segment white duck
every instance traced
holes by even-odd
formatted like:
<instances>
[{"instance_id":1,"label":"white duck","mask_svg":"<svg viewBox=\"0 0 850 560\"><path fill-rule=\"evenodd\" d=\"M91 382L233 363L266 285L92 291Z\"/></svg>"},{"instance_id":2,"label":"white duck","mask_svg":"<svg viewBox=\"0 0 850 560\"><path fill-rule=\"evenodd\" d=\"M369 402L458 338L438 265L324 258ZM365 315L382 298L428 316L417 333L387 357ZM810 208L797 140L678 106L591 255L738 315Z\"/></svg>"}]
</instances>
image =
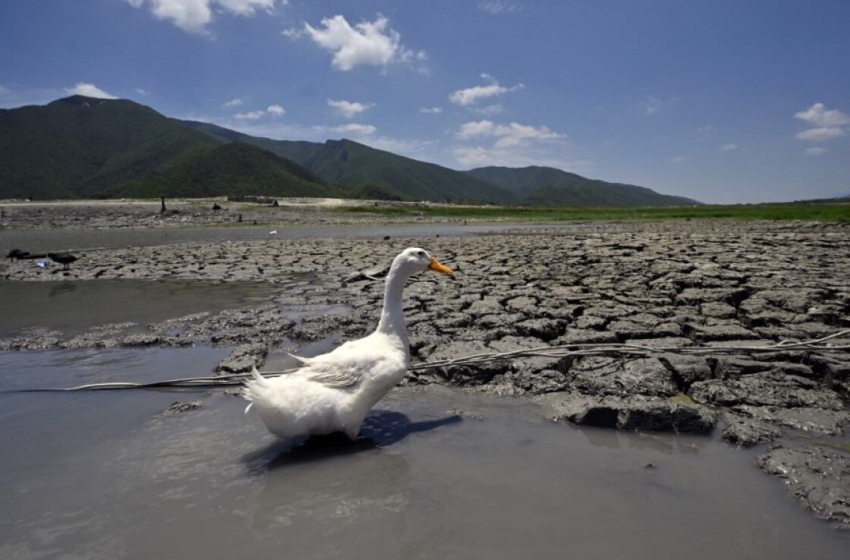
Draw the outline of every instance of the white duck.
<instances>
[{"instance_id":1,"label":"white duck","mask_svg":"<svg viewBox=\"0 0 850 560\"><path fill-rule=\"evenodd\" d=\"M329 353L310 358L298 358L306 366L290 374L274 378L264 378L254 367L253 378L247 381L242 395L251 402L245 412L255 406L270 432L281 437L292 437L343 432L352 440L356 439L362 423L370 409L405 376L410 361L409 342L402 306L402 294L407 278L426 269L451 275L451 270L441 264L423 249L407 248L394 259L386 280L383 308L379 324L373 333L363 338L345 343Z\"/></svg>"}]
</instances>

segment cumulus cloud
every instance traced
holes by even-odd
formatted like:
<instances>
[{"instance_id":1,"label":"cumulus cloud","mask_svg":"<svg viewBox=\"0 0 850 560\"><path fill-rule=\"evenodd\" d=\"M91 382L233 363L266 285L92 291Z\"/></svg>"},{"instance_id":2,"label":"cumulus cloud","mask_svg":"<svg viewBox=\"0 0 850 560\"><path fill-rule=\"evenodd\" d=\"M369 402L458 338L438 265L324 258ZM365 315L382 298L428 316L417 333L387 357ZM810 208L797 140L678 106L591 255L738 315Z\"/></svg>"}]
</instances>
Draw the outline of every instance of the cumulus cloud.
<instances>
[{"instance_id":1,"label":"cumulus cloud","mask_svg":"<svg viewBox=\"0 0 850 560\"><path fill-rule=\"evenodd\" d=\"M266 110L268 114L275 116L281 116L285 115L285 110L280 104L274 104L269 106Z\"/></svg>"},{"instance_id":2,"label":"cumulus cloud","mask_svg":"<svg viewBox=\"0 0 850 560\"><path fill-rule=\"evenodd\" d=\"M455 147L452 151L452 156L463 168L470 168L488 166L522 167L533 166L544 166L567 170L580 173L590 173L595 167L595 163L587 160L568 159L564 150L503 150L477 146L475 147Z\"/></svg>"},{"instance_id":3,"label":"cumulus cloud","mask_svg":"<svg viewBox=\"0 0 850 560\"><path fill-rule=\"evenodd\" d=\"M565 136L554 132L544 126L534 127L513 122L507 125L494 123L488 120L464 123L457 133L458 138L467 139L478 137L493 137L497 139L494 145L495 148L502 149L517 146L532 141L561 139Z\"/></svg>"},{"instance_id":4,"label":"cumulus cloud","mask_svg":"<svg viewBox=\"0 0 850 560\"><path fill-rule=\"evenodd\" d=\"M242 99L238 98L235 98L223 104L222 107L227 108L232 108L241 106L243 103Z\"/></svg>"},{"instance_id":5,"label":"cumulus cloud","mask_svg":"<svg viewBox=\"0 0 850 560\"><path fill-rule=\"evenodd\" d=\"M496 115L502 113L503 109L502 104L495 104L484 107L473 109L473 112L487 116Z\"/></svg>"},{"instance_id":6,"label":"cumulus cloud","mask_svg":"<svg viewBox=\"0 0 850 560\"><path fill-rule=\"evenodd\" d=\"M353 133L366 135L370 135L376 132L377 128L374 126L366 124L360 124L353 123L345 125L331 128L332 132L345 133Z\"/></svg>"},{"instance_id":7,"label":"cumulus cloud","mask_svg":"<svg viewBox=\"0 0 850 560\"><path fill-rule=\"evenodd\" d=\"M733 151L738 149L738 145L733 143L728 143L723 145L720 149L725 152L728 151Z\"/></svg>"},{"instance_id":8,"label":"cumulus cloud","mask_svg":"<svg viewBox=\"0 0 850 560\"><path fill-rule=\"evenodd\" d=\"M821 127L825 128L836 127L850 124L850 117L839 110L826 110L824 103L816 103L809 108L794 115L797 118L806 122L815 127Z\"/></svg>"},{"instance_id":9,"label":"cumulus cloud","mask_svg":"<svg viewBox=\"0 0 850 560\"><path fill-rule=\"evenodd\" d=\"M809 141L824 141L846 135L845 134L844 130L838 127L821 127L815 128L808 129L797 134L798 139Z\"/></svg>"},{"instance_id":10,"label":"cumulus cloud","mask_svg":"<svg viewBox=\"0 0 850 560\"><path fill-rule=\"evenodd\" d=\"M425 114L439 114L443 111L442 107L436 106L432 107L424 107L419 109L419 112Z\"/></svg>"},{"instance_id":11,"label":"cumulus cloud","mask_svg":"<svg viewBox=\"0 0 850 560\"><path fill-rule=\"evenodd\" d=\"M821 147L812 147L805 150L804 152L806 156L816 157L824 154L828 152L828 149Z\"/></svg>"},{"instance_id":12,"label":"cumulus cloud","mask_svg":"<svg viewBox=\"0 0 850 560\"><path fill-rule=\"evenodd\" d=\"M491 82L487 85L481 86L476 86L464 89L458 90L449 95L449 99L452 103L463 106L467 106L475 104L479 100L501 95L524 88L524 84L521 83L511 87L507 87L500 85L498 81L488 74L481 74L482 78Z\"/></svg>"},{"instance_id":13,"label":"cumulus cloud","mask_svg":"<svg viewBox=\"0 0 850 560\"><path fill-rule=\"evenodd\" d=\"M151 11L156 18L162 20L168 20L181 29L190 33L205 34L207 25L212 21L214 13L225 12L241 16L253 16L259 9L271 13L277 5L286 5L289 0L126 0L131 6L138 8L149 6Z\"/></svg>"},{"instance_id":14,"label":"cumulus cloud","mask_svg":"<svg viewBox=\"0 0 850 560\"><path fill-rule=\"evenodd\" d=\"M414 60L424 60L428 57L424 51L416 53L402 45L400 34L389 27L389 19L379 14L374 22L362 21L352 27L342 14L323 19L317 28L305 22L302 30L290 29L282 32L294 40L306 35L317 45L332 54L332 67L342 71L349 71L358 66L377 66L385 68L393 63L410 62Z\"/></svg>"},{"instance_id":15,"label":"cumulus cloud","mask_svg":"<svg viewBox=\"0 0 850 560\"><path fill-rule=\"evenodd\" d=\"M345 118L352 118L364 112L375 105L373 104L366 104L358 102L353 102L342 100L334 100L328 99L327 103Z\"/></svg>"},{"instance_id":16,"label":"cumulus cloud","mask_svg":"<svg viewBox=\"0 0 850 560\"><path fill-rule=\"evenodd\" d=\"M259 110L252 111L243 113L239 113L233 116L237 119L244 120L255 120L259 119L264 115L264 111Z\"/></svg>"},{"instance_id":17,"label":"cumulus cloud","mask_svg":"<svg viewBox=\"0 0 850 560\"><path fill-rule=\"evenodd\" d=\"M117 99L117 97L99 88L93 84L81 82L76 84L73 88L65 88L66 93L70 95L78 95L95 98L108 99Z\"/></svg>"}]
</instances>

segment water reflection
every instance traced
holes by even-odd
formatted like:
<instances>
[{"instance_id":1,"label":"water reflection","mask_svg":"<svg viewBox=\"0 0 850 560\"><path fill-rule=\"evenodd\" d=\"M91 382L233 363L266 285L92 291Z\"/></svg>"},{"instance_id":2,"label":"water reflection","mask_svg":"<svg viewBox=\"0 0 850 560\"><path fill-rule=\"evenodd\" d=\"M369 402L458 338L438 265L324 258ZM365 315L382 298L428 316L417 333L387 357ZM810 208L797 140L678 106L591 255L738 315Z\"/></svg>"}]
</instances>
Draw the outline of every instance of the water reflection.
<instances>
[{"instance_id":1,"label":"water reflection","mask_svg":"<svg viewBox=\"0 0 850 560\"><path fill-rule=\"evenodd\" d=\"M252 473L257 474L285 467L353 455L389 446L398 442L412 434L462 422L462 416L454 415L435 420L413 422L404 414L396 411L376 410L371 412L364 422L357 440L353 443L343 434L333 434L325 436L315 436L304 439L294 439L278 440L260 449L244 455L242 459L248 466Z\"/></svg>"},{"instance_id":2,"label":"water reflection","mask_svg":"<svg viewBox=\"0 0 850 560\"><path fill-rule=\"evenodd\" d=\"M646 450L658 452L665 455L688 454L696 454L711 444L712 438L708 436L692 436L661 432L642 432L626 433L607 428L587 427L583 426L574 428L587 442L595 447L615 449L623 448L635 450Z\"/></svg>"},{"instance_id":3,"label":"water reflection","mask_svg":"<svg viewBox=\"0 0 850 560\"><path fill-rule=\"evenodd\" d=\"M265 484L253 503L248 515L252 531L263 537L273 535L284 539L288 552L294 557L338 557L342 551L370 550L369 542L380 542L383 550L390 557L399 552L411 502L411 467L406 454L392 452L388 447L412 434L462 422L462 417L455 415L428 421L412 422L404 413L381 410L372 412L364 423L360 437L352 443L343 435L312 437L299 443L277 442L244 458L256 468L265 465Z\"/></svg>"},{"instance_id":4,"label":"water reflection","mask_svg":"<svg viewBox=\"0 0 850 560\"><path fill-rule=\"evenodd\" d=\"M76 291L78 287L77 283L68 281L63 281L51 288L48 294L49 298L60 296L64 294L69 293Z\"/></svg>"}]
</instances>

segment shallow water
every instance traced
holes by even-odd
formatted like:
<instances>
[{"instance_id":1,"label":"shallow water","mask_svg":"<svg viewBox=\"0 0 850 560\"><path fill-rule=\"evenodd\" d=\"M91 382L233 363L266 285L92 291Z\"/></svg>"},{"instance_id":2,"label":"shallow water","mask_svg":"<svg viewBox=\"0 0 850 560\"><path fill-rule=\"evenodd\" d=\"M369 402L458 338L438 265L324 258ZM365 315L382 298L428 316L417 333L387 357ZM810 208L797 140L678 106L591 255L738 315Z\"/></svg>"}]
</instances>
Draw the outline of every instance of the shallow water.
<instances>
[{"instance_id":1,"label":"shallow water","mask_svg":"<svg viewBox=\"0 0 850 560\"><path fill-rule=\"evenodd\" d=\"M782 486L753 466L754 453L734 449L711 439L665 435L640 435L571 427L542 420L536 406L525 401L491 398L439 388L426 390L396 389L370 415L356 444L333 438L314 439L298 445L269 436L256 414L243 415L244 400L221 393L126 391L91 393L0 393L0 558L9 559L76 557L97 558L515 558L771 558L846 558L850 541L785 498ZM11 389L75 385L81 380L148 380L206 374L227 350L201 348L173 349L0 353L0 388ZM203 407L174 416L160 415L173 401L200 399Z\"/></svg>"},{"instance_id":2,"label":"shallow water","mask_svg":"<svg viewBox=\"0 0 850 560\"><path fill-rule=\"evenodd\" d=\"M88 250L109 248L140 247L193 242L213 242L278 239L361 238L390 237L411 237L450 236L503 232L510 229L527 230L556 227L567 228L575 226L569 224L557 225L510 224L465 225L442 224L423 225L334 226L270 226L140 229L86 230L16 230L0 232L0 256L7 254L11 249L18 248L33 253Z\"/></svg>"},{"instance_id":3,"label":"shallow water","mask_svg":"<svg viewBox=\"0 0 850 560\"><path fill-rule=\"evenodd\" d=\"M0 336L6 336L29 328L38 327L59 331L65 336L73 336L95 326L131 322L143 325L206 311L214 312L237 307L256 305L272 301L275 294L286 287L257 282L216 283L211 282L166 280L158 281L130 280L90 280L86 281L34 282L0 281Z\"/></svg>"}]
</instances>

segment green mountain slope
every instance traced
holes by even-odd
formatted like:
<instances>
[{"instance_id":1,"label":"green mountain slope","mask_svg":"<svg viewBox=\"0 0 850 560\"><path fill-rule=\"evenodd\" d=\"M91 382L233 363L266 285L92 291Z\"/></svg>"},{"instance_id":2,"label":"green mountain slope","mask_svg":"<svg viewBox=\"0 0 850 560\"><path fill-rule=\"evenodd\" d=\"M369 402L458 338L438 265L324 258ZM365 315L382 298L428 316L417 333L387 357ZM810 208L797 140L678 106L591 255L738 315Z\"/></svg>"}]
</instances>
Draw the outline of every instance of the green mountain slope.
<instances>
[{"instance_id":1,"label":"green mountain slope","mask_svg":"<svg viewBox=\"0 0 850 560\"><path fill-rule=\"evenodd\" d=\"M448 201L470 201L500 203L510 203L515 197L499 186L486 183L464 173L369 147L346 139L322 143L276 140L246 136L214 125L189 121L182 121L189 126L220 140L229 141L238 140L256 145L297 162L314 172L330 183L337 183L353 188L368 185L381 186L413 200Z\"/></svg>"},{"instance_id":2,"label":"green mountain slope","mask_svg":"<svg viewBox=\"0 0 850 560\"><path fill-rule=\"evenodd\" d=\"M662 206L698 204L692 200L660 194L646 188L589 179L552 168L532 167L521 169L491 167L462 172L383 151L349 140L329 140L323 143L276 140L254 137L210 124L168 118L150 108L128 100L108 100L73 96L47 104L0 111L0 198L62 198L123 196L198 196L251 194L277 196L374 196L378 198L550 206Z\"/></svg>"},{"instance_id":3,"label":"green mountain slope","mask_svg":"<svg viewBox=\"0 0 850 560\"><path fill-rule=\"evenodd\" d=\"M233 142L195 151L143 178L128 182L109 191L109 196L144 197L174 196L183 197L231 196L238 195L262 195L284 197L336 197L344 194L298 164L255 146L240 142Z\"/></svg>"},{"instance_id":4,"label":"green mountain slope","mask_svg":"<svg viewBox=\"0 0 850 560\"><path fill-rule=\"evenodd\" d=\"M148 107L126 100L108 100L73 96L42 106L32 106L0 111L0 197L66 198L96 196L124 182L144 176L192 151L217 144L213 138L174 122Z\"/></svg>"},{"instance_id":5,"label":"green mountain slope","mask_svg":"<svg viewBox=\"0 0 850 560\"><path fill-rule=\"evenodd\" d=\"M479 179L503 187L519 198L519 205L534 206L610 207L675 206L701 204L691 199L661 194L648 188L585 178L579 175L552 168L531 166L523 168L487 167L470 170L466 173Z\"/></svg>"}]
</instances>

